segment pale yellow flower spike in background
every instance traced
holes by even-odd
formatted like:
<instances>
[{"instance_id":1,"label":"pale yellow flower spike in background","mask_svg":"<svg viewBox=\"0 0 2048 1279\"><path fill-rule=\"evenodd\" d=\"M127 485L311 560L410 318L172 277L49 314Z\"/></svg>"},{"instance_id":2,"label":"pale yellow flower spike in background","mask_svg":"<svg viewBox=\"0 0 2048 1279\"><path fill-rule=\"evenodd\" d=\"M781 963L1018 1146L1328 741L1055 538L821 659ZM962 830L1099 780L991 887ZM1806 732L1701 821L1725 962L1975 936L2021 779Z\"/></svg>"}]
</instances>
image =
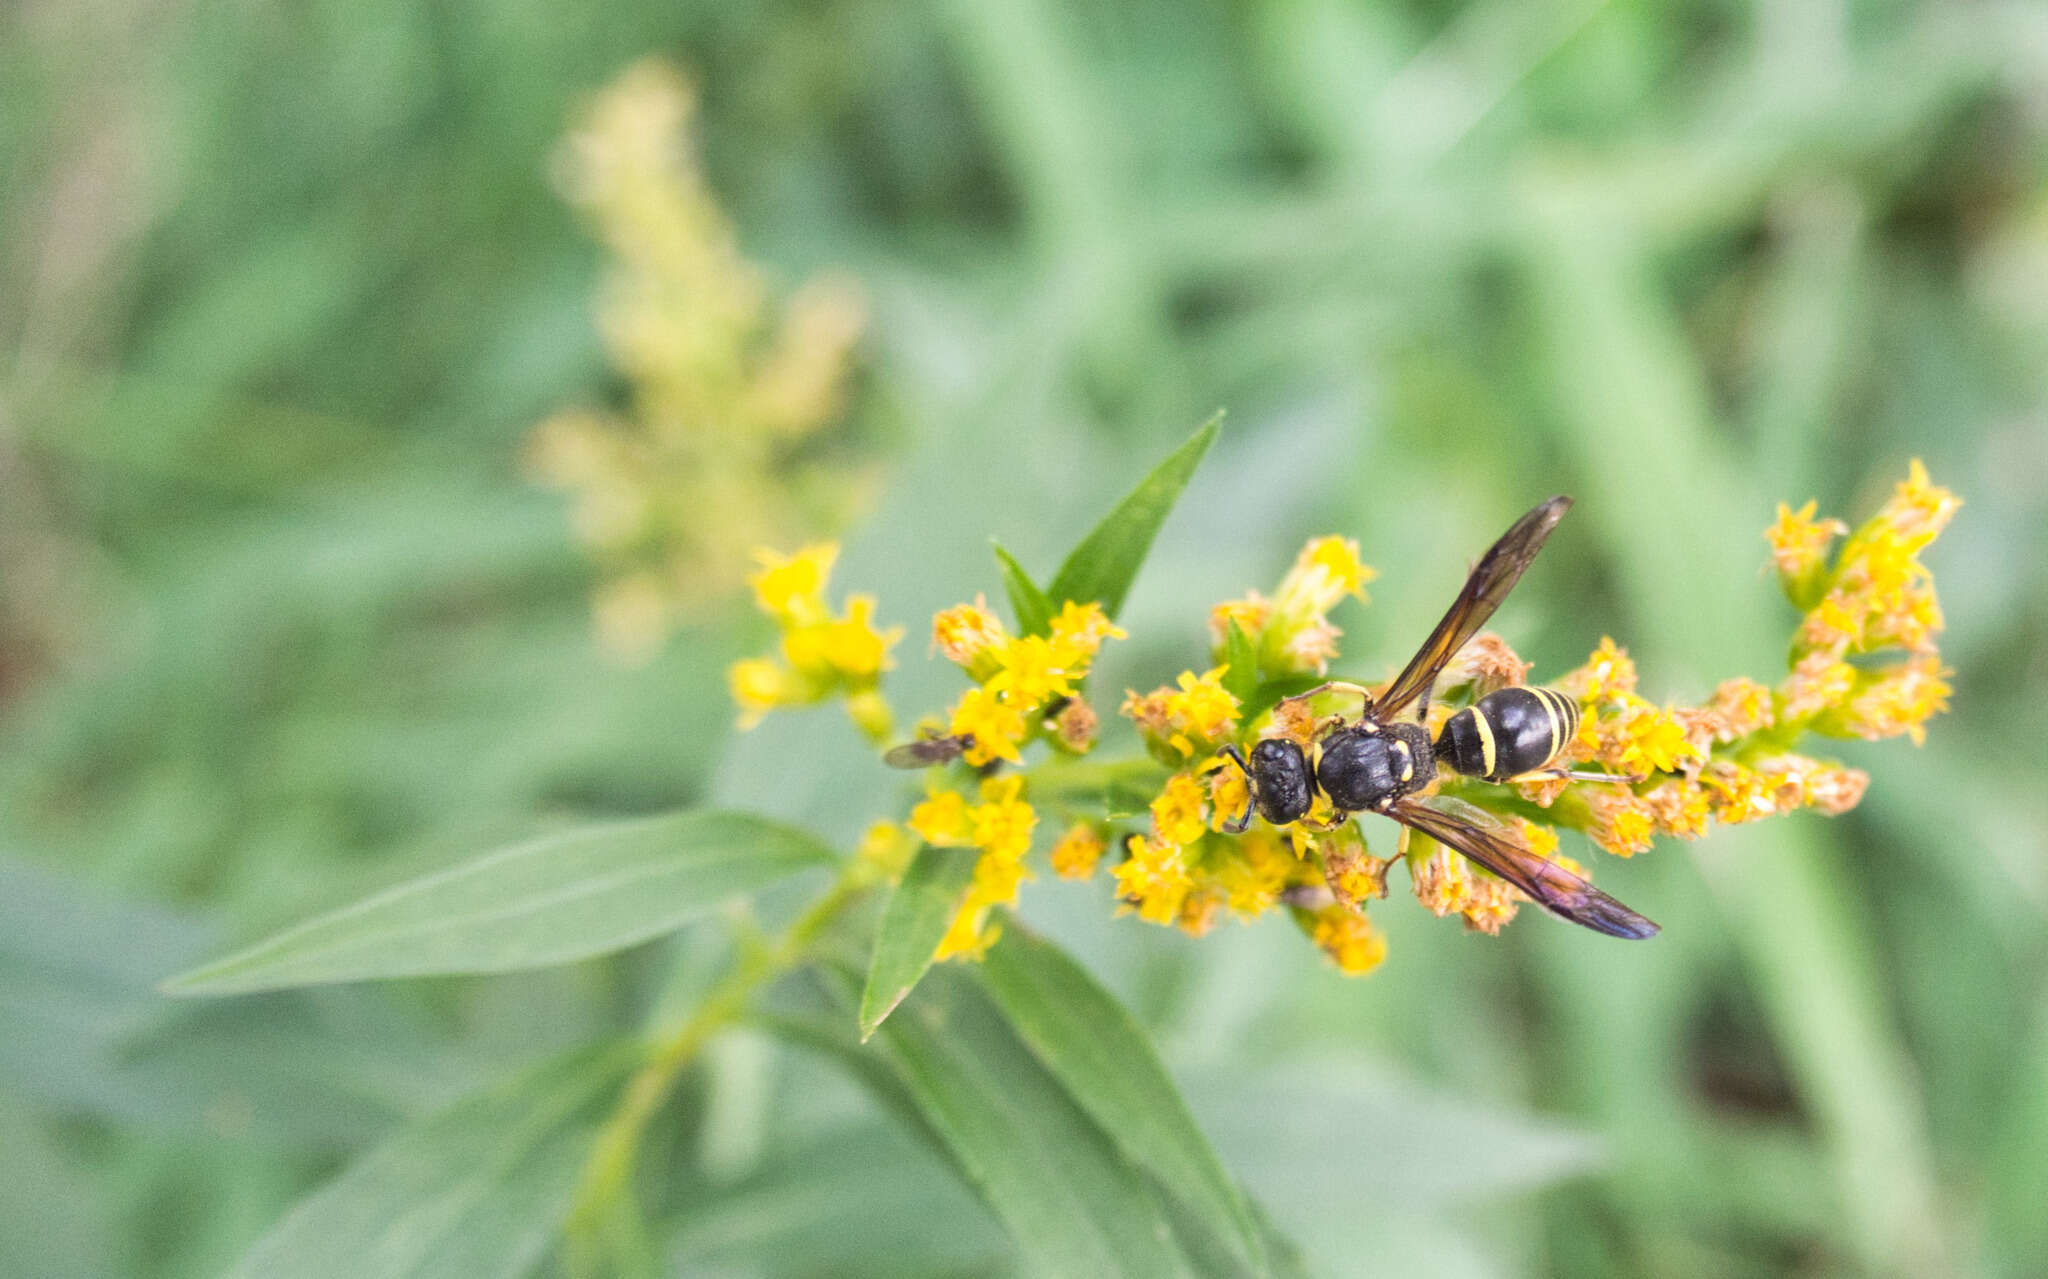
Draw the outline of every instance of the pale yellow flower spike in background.
<instances>
[{"instance_id":1,"label":"pale yellow flower spike in background","mask_svg":"<svg viewBox=\"0 0 2048 1279\"><path fill-rule=\"evenodd\" d=\"M1400 859L1374 857L1355 822L1336 823L1323 796L1303 823L1228 831L1249 799L1244 773L1221 752L1277 734L1312 743L1320 715L1357 705L1287 703L1251 716L1233 691L1320 672L1338 654L1328 612L1372 577L1349 540L1319 537L1305 547L1271 599L1253 594L1210 611L1214 665L1142 694L1130 690L1120 706L1150 758L1090 766L1141 780L1151 798L1110 799L1099 781L1076 788L1056 770L1093 746L1097 725L1083 686L1103 641L1124 636L1096 604L1065 603L1043 635L1015 636L980 597L937 613L931 645L973 682L935 727L964 736L961 765L928 775L933 791L911 811L906 827L930 845L978 849L971 880L934 956L976 960L1001 935L997 911L1017 904L1040 814L1025 794L1036 787L1060 823L1048 863L1062 879L1091 879L1108 859L1119 913L1202 937L1226 915L1248 921L1281 907L1341 973L1370 973L1387 957L1386 939L1366 913L1369 901L1387 896L1390 862L1402 861L1421 905L1491 935L1517 916L1521 892L1431 839L1410 831ZM1641 780L1626 783L1539 779L1493 784L1440 772L1439 788L1492 813L1531 850L1584 877L1584 867L1558 852L1558 829L1574 828L1601 850L1626 858L1649 850L1660 835L1694 840L1711 829L1806 809L1833 816L1856 806L1869 782L1861 771L1801 752L1808 736L1922 738L1951 691L1934 641L1942 622L1931 575L1917 557L1952 518L1959 503L1916 463L1888 503L1859 530L1786 507L1766 534L1786 594L1799 609L1787 675L1775 686L1740 676L1723 681L1702 706L1658 705L1640 694L1637 668L1623 647L1603 636L1583 666L1545 682L1577 700L1582 718L1565 760ZM868 702L887 720L878 681L898 632L874 629L872 601L856 596L836 615L825 599L836 548L821 543L787 557L763 553L752 581L757 602L784 635L780 655L737 662L730 677L744 716L844 695L857 719ZM1500 636L1481 633L1443 669L1437 715L1527 677L1530 668ZM863 856L900 874L907 837L879 827ZM1258 670L1233 680L1226 658L1233 621L1251 643Z\"/></svg>"},{"instance_id":2,"label":"pale yellow flower spike in background","mask_svg":"<svg viewBox=\"0 0 2048 1279\"><path fill-rule=\"evenodd\" d=\"M864 306L849 280L813 279L793 295L777 322L759 271L740 254L733 231L702 178L691 141L696 99L687 79L659 59L637 62L596 98L559 159L560 184L612 255L599 303L599 326L612 362L632 390L624 415L579 409L558 413L535 429L526 458L535 477L575 495L574 526L605 572L593 606L606 649L629 661L649 658L693 604L721 596L743 573L748 548L839 525L857 504L865 480L843 466L828 472L796 461L797 447L840 417L852 350L864 323Z\"/></svg>"}]
</instances>

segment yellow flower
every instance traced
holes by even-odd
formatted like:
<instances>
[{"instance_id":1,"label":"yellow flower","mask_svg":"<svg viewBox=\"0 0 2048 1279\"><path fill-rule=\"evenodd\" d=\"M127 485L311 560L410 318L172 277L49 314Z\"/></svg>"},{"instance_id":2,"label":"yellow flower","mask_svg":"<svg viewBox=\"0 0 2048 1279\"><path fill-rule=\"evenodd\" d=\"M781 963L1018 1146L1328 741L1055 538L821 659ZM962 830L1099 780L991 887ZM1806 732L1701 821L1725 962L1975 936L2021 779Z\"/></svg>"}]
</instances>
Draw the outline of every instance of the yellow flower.
<instances>
[{"instance_id":1,"label":"yellow flower","mask_svg":"<svg viewBox=\"0 0 2048 1279\"><path fill-rule=\"evenodd\" d=\"M1302 615L1326 613L1348 595L1365 601L1364 585L1378 575L1360 559L1356 540L1334 536L1313 539L1304 546L1280 586L1275 598L1276 607L1281 614Z\"/></svg>"},{"instance_id":2,"label":"yellow flower","mask_svg":"<svg viewBox=\"0 0 2048 1279\"><path fill-rule=\"evenodd\" d=\"M1642 797L1656 823L1656 829L1682 839L1695 839L1705 834L1712 814L1712 807L1707 792L1696 782L1679 779L1660 784Z\"/></svg>"},{"instance_id":3,"label":"yellow flower","mask_svg":"<svg viewBox=\"0 0 2048 1279\"><path fill-rule=\"evenodd\" d=\"M1588 801L1594 817L1588 835L1605 851L1623 857L1630 857L1651 847L1655 828L1652 809L1642 800L1631 794L1598 794Z\"/></svg>"},{"instance_id":4,"label":"yellow flower","mask_svg":"<svg viewBox=\"0 0 2048 1279\"><path fill-rule=\"evenodd\" d=\"M1706 792L1716 820L1732 825L1770 816L1776 812L1776 804L1762 780L1754 771L1732 762L1716 760L1709 763L1703 770L1699 779Z\"/></svg>"},{"instance_id":5,"label":"yellow flower","mask_svg":"<svg viewBox=\"0 0 2048 1279\"><path fill-rule=\"evenodd\" d=\"M1809 803L1831 817L1851 810L1859 803L1869 784L1869 775L1862 770L1837 766L1823 766L1809 778L1807 787Z\"/></svg>"},{"instance_id":6,"label":"yellow flower","mask_svg":"<svg viewBox=\"0 0 2048 1279\"><path fill-rule=\"evenodd\" d=\"M976 864L972 881L974 896L980 904L1014 905L1017 901L1021 882L1034 877L1021 858L1012 858L991 852L983 856Z\"/></svg>"},{"instance_id":7,"label":"yellow flower","mask_svg":"<svg viewBox=\"0 0 2048 1279\"><path fill-rule=\"evenodd\" d=\"M1178 691L1167 696L1167 713L1178 730L1168 742L1185 757L1195 755L1198 745L1212 744L1225 738L1236 725L1239 707L1236 697L1223 688L1220 681L1225 669L1219 666L1196 678L1191 671L1183 671L1178 678Z\"/></svg>"},{"instance_id":8,"label":"yellow flower","mask_svg":"<svg viewBox=\"0 0 2048 1279\"><path fill-rule=\"evenodd\" d=\"M1806 599L1825 568L1828 548L1836 537L1848 532L1847 525L1835 519L1815 520L1817 502L1810 500L1796 512L1783 502L1778 505L1776 523L1764 534L1771 546L1773 560L1789 598L1798 603Z\"/></svg>"},{"instance_id":9,"label":"yellow flower","mask_svg":"<svg viewBox=\"0 0 2048 1279\"><path fill-rule=\"evenodd\" d=\"M1431 839L1417 835L1412 838L1408 861L1412 889L1417 900L1434 914L1441 917L1462 912L1470 898L1472 879L1470 863L1461 855Z\"/></svg>"},{"instance_id":10,"label":"yellow flower","mask_svg":"<svg viewBox=\"0 0 2048 1279\"><path fill-rule=\"evenodd\" d=\"M1371 856L1354 823L1347 822L1329 835L1322 847L1323 878L1332 895L1343 905L1356 907L1366 898L1384 898L1387 894L1386 875L1390 864L1388 860Z\"/></svg>"},{"instance_id":11,"label":"yellow flower","mask_svg":"<svg viewBox=\"0 0 2048 1279\"><path fill-rule=\"evenodd\" d=\"M1128 690L1122 713L1132 718L1152 746L1169 748L1184 760L1211 749L1223 741L1237 725L1238 700L1221 685L1222 666L1197 676L1191 671L1182 671L1176 688L1161 688L1143 696Z\"/></svg>"},{"instance_id":12,"label":"yellow flower","mask_svg":"<svg viewBox=\"0 0 2048 1279\"><path fill-rule=\"evenodd\" d=\"M1182 845L1190 844L1201 837L1206 828L1202 787L1192 776L1183 772L1169 777L1161 794L1152 801L1150 807L1155 829L1163 839Z\"/></svg>"},{"instance_id":13,"label":"yellow flower","mask_svg":"<svg viewBox=\"0 0 2048 1279\"><path fill-rule=\"evenodd\" d=\"M1030 730L1023 713L999 692L985 687L975 687L963 694L950 719L949 730L952 734L971 737L972 743L963 754L969 765L981 767L998 758L1021 764L1019 747Z\"/></svg>"},{"instance_id":14,"label":"yellow flower","mask_svg":"<svg viewBox=\"0 0 2048 1279\"><path fill-rule=\"evenodd\" d=\"M766 658L745 659L728 669L733 695L742 712L741 728L752 728L769 709L818 703L838 695L846 698L849 717L871 740L884 741L891 733L892 716L878 686L881 672L890 666L888 651L902 637L900 627L883 631L874 626L875 599L864 595L850 596L844 617L834 617L823 596L838 548L823 542L786 557L769 550L756 551L762 570L751 578L760 607L774 619L781 632L781 666Z\"/></svg>"},{"instance_id":15,"label":"yellow flower","mask_svg":"<svg viewBox=\"0 0 2048 1279\"><path fill-rule=\"evenodd\" d=\"M1947 708L1947 698L1952 690L1945 677L1953 673L1942 666L1937 654L1913 658L1869 674L1844 707L1838 723L1823 723L1822 731L1839 730L1871 741L1907 734L1916 746L1925 743L1924 721Z\"/></svg>"},{"instance_id":16,"label":"yellow flower","mask_svg":"<svg viewBox=\"0 0 2048 1279\"><path fill-rule=\"evenodd\" d=\"M1084 604L1069 600L1063 604L1060 612L1050 621L1049 636L1054 650L1063 664L1085 666L1096 654L1105 640L1126 638L1126 632L1111 622L1098 603L1091 601Z\"/></svg>"},{"instance_id":17,"label":"yellow flower","mask_svg":"<svg viewBox=\"0 0 2048 1279\"><path fill-rule=\"evenodd\" d=\"M826 641L822 649L825 660L837 670L853 676L873 676L892 665L888 658L888 650L902 638L902 628L880 631L872 624L876 602L872 596L854 595L848 597L846 618L829 623L826 629Z\"/></svg>"},{"instance_id":18,"label":"yellow flower","mask_svg":"<svg viewBox=\"0 0 2048 1279\"><path fill-rule=\"evenodd\" d=\"M1244 772L1233 763L1222 760L1222 766L1212 769L1208 774L1212 829L1220 831L1227 825L1235 821L1244 813L1249 797L1249 788Z\"/></svg>"},{"instance_id":19,"label":"yellow flower","mask_svg":"<svg viewBox=\"0 0 2048 1279\"><path fill-rule=\"evenodd\" d=\"M1282 891L1307 868L1274 833L1269 830L1248 832L1232 846L1224 846L1208 879L1222 895L1224 903L1237 917L1249 919L1270 910L1279 902Z\"/></svg>"},{"instance_id":20,"label":"yellow flower","mask_svg":"<svg viewBox=\"0 0 2048 1279\"><path fill-rule=\"evenodd\" d=\"M768 658L753 658L736 661L728 669L728 683L735 702L741 710L740 727L752 728L771 710L808 700L808 683L793 671Z\"/></svg>"},{"instance_id":21,"label":"yellow flower","mask_svg":"<svg viewBox=\"0 0 2048 1279\"><path fill-rule=\"evenodd\" d=\"M1011 776L986 780L980 785L980 803L971 805L957 792L943 791L916 806L907 824L929 843L941 846L971 845L981 850L969 887L944 938L935 952L935 959L979 959L1000 934L1000 928L986 923L992 906L1016 904L1020 882L1032 877L1025 863L1037 817L1032 807L1021 799L1023 778Z\"/></svg>"},{"instance_id":22,"label":"yellow flower","mask_svg":"<svg viewBox=\"0 0 2048 1279\"><path fill-rule=\"evenodd\" d=\"M805 547L787 557L767 548L755 549L754 556L760 568L747 578L761 609L786 627L806 626L824 621L829 615L822 595L838 553L837 544L819 543Z\"/></svg>"},{"instance_id":23,"label":"yellow flower","mask_svg":"<svg viewBox=\"0 0 2048 1279\"><path fill-rule=\"evenodd\" d=\"M963 604L939 611L933 618L933 644L947 659L968 670L979 680L992 673L979 665L984 655L1008 641L1008 634L1000 619L987 608L985 596L977 595L972 604Z\"/></svg>"},{"instance_id":24,"label":"yellow flower","mask_svg":"<svg viewBox=\"0 0 2048 1279\"><path fill-rule=\"evenodd\" d=\"M1524 846L1542 858L1555 860L1559 846L1559 837L1554 829L1519 817L1516 821Z\"/></svg>"},{"instance_id":25,"label":"yellow flower","mask_svg":"<svg viewBox=\"0 0 2048 1279\"><path fill-rule=\"evenodd\" d=\"M1309 932L1311 940L1342 973L1355 976L1370 973L1384 961L1387 951L1386 939L1372 924L1367 916L1339 905L1325 908L1312 914Z\"/></svg>"},{"instance_id":26,"label":"yellow flower","mask_svg":"<svg viewBox=\"0 0 2048 1279\"><path fill-rule=\"evenodd\" d=\"M1227 601L1213 607L1209 621L1209 632L1213 652L1220 661L1228 640L1229 624L1234 621L1245 635L1256 643L1264 628L1271 613L1272 604L1257 591L1250 591L1244 599Z\"/></svg>"},{"instance_id":27,"label":"yellow flower","mask_svg":"<svg viewBox=\"0 0 2048 1279\"><path fill-rule=\"evenodd\" d=\"M1854 667L1823 651L1810 654L1797 662L1790 677L1780 686L1780 721L1808 719L1846 700L1857 685L1857 671Z\"/></svg>"},{"instance_id":28,"label":"yellow flower","mask_svg":"<svg viewBox=\"0 0 2048 1279\"><path fill-rule=\"evenodd\" d=\"M1033 808L1020 798L1023 779L1017 775L987 780L981 786L982 802L968 813L972 843L993 856L1019 861L1028 851L1036 819Z\"/></svg>"},{"instance_id":29,"label":"yellow flower","mask_svg":"<svg viewBox=\"0 0 2048 1279\"><path fill-rule=\"evenodd\" d=\"M990 907L985 904L972 904L957 913L934 953L934 959L941 962L956 959L978 962L985 958L986 952L1001 936L1001 925L988 922Z\"/></svg>"},{"instance_id":30,"label":"yellow flower","mask_svg":"<svg viewBox=\"0 0 2048 1279\"><path fill-rule=\"evenodd\" d=\"M1513 886L1488 874L1474 873L1467 901L1461 912L1467 929L1493 936L1516 916L1523 895Z\"/></svg>"},{"instance_id":31,"label":"yellow flower","mask_svg":"<svg viewBox=\"0 0 2048 1279\"><path fill-rule=\"evenodd\" d=\"M1737 738L1750 735L1772 726L1774 719L1771 693L1768 688L1746 677L1738 677L1723 682L1715 689L1708 706L1726 718L1729 731Z\"/></svg>"},{"instance_id":32,"label":"yellow flower","mask_svg":"<svg viewBox=\"0 0 2048 1279\"><path fill-rule=\"evenodd\" d=\"M1087 822L1077 822L1068 828L1055 843L1050 853L1051 864L1056 874L1065 879L1087 879L1093 875L1105 850L1104 838L1096 826Z\"/></svg>"},{"instance_id":33,"label":"yellow flower","mask_svg":"<svg viewBox=\"0 0 2048 1279\"><path fill-rule=\"evenodd\" d=\"M908 821L908 826L929 844L944 847L966 846L973 842L971 817L964 797L953 791L942 791L915 806Z\"/></svg>"},{"instance_id":34,"label":"yellow flower","mask_svg":"<svg viewBox=\"0 0 2048 1279\"><path fill-rule=\"evenodd\" d=\"M1637 685L1637 672L1633 660L1610 637L1604 636L1581 670L1560 682L1576 688L1582 703L1600 703L1614 696L1633 694Z\"/></svg>"},{"instance_id":35,"label":"yellow flower","mask_svg":"<svg viewBox=\"0 0 2048 1279\"><path fill-rule=\"evenodd\" d=\"M1651 709L1632 714L1626 724L1627 743L1617 763L1623 771L1631 775L1652 772L1674 772L1682 762L1699 759L1702 752L1688 739L1684 726L1667 711L1661 712Z\"/></svg>"},{"instance_id":36,"label":"yellow flower","mask_svg":"<svg viewBox=\"0 0 2048 1279\"><path fill-rule=\"evenodd\" d=\"M1223 891L1213 882L1200 884L1191 890L1183 900L1173 924L1190 937L1205 937L1211 930L1224 903Z\"/></svg>"},{"instance_id":37,"label":"yellow flower","mask_svg":"<svg viewBox=\"0 0 2048 1279\"><path fill-rule=\"evenodd\" d=\"M1878 518L1917 548L1930 542L1945 528L1961 505L1960 501L1950 490L1931 484L1929 475L1919 458L1910 461L1908 478L1897 486L1892 497L1879 512Z\"/></svg>"},{"instance_id":38,"label":"yellow flower","mask_svg":"<svg viewBox=\"0 0 2048 1279\"><path fill-rule=\"evenodd\" d=\"M1825 650L1838 655L1863 644L1865 620L1868 614L1861 601L1839 588L1829 592L1803 621L1795 639L1795 649L1805 651Z\"/></svg>"},{"instance_id":39,"label":"yellow flower","mask_svg":"<svg viewBox=\"0 0 2048 1279\"><path fill-rule=\"evenodd\" d=\"M1072 681L1077 673L1069 669L1067 661L1046 637L1026 636L1010 641L996 650L998 670L986 682L986 687L1003 693L1020 707L1036 707L1056 697L1070 696L1074 690Z\"/></svg>"},{"instance_id":40,"label":"yellow flower","mask_svg":"<svg viewBox=\"0 0 2048 1279\"><path fill-rule=\"evenodd\" d=\"M1158 924L1175 923L1192 883L1180 847L1155 836L1150 838L1133 835L1127 841L1127 858L1114 869L1122 904L1118 912L1134 911L1143 920Z\"/></svg>"}]
</instances>

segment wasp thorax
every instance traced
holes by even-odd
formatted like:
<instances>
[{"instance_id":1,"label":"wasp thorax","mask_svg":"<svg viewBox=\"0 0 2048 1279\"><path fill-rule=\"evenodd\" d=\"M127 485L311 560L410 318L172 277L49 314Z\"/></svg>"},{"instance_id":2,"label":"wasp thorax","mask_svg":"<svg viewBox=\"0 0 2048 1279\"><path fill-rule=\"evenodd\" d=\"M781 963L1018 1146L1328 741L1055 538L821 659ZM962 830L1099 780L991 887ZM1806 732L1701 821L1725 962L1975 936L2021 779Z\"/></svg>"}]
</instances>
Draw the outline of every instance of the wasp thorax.
<instances>
[{"instance_id":1,"label":"wasp thorax","mask_svg":"<svg viewBox=\"0 0 2048 1279\"><path fill-rule=\"evenodd\" d=\"M1324 741L1316 771L1317 782L1339 810L1354 811L1378 808L1426 785L1436 773L1427 733L1418 725L1403 723L1386 726L1359 724L1337 730Z\"/></svg>"}]
</instances>

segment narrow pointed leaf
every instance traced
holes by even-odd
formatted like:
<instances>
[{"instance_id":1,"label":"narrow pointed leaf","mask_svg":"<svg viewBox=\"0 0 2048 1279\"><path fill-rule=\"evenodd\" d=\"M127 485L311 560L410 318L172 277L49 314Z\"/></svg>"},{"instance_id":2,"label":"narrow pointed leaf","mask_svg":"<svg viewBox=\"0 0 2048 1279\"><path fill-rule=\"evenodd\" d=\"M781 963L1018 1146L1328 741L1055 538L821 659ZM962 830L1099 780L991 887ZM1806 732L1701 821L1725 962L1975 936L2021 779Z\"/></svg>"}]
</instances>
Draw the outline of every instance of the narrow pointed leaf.
<instances>
[{"instance_id":1,"label":"narrow pointed leaf","mask_svg":"<svg viewBox=\"0 0 2048 1279\"><path fill-rule=\"evenodd\" d=\"M886 905L877 933L859 1013L862 1039L871 1036L931 967L934 952L963 900L979 855L976 849L951 849L927 845L921 846Z\"/></svg>"},{"instance_id":2,"label":"narrow pointed leaf","mask_svg":"<svg viewBox=\"0 0 2048 1279\"><path fill-rule=\"evenodd\" d=\"M1124 1153L1203 1219L1256 1271L1264 1267L1262 1234L1241 1193L1204 1136L1141 1027L1120 1004L1056 946L1012 923L1001 942L988 954L982 968L985 983L1020 1038L1077 1103L1108 1133Z\"/></svg>"},{"instance_id":3,"label":"narrow pointed leaf","mask_svg":"<svg viewBox=\"0 0 2048 1279\"><path fill-rule=\"evenodd\" d=\"M1165 1276L1189 1274L1189 1264L1175 1244L1157 1190L1033 1055L975 983L955 971L933 974L925 997L883 1026L875 1040L961 1170L1007 1227L1032 1272L1050 1276Z\"/></svg>"},{"instance_id":4,"label":"narrow pointed leaf","mask_svg":"<svg viewBox=\"0 0 2048 1279\"><path fill-rule=\"evenodd\" d=\"M1235 619L1229 620L1224 655L1226 669L1221 683L1238 701L1241 711L1252 703L1259 688L1257 647Z\"/></svg>"},{"instance_id":5,"label":"narrow pointed leaf","mask_svg":"<svg viewBox=\"0 0 2048 1279\"><path fill-rule=\"evenodd\" d=\"M1006 592L1021 633L1027 635L1042 635L1048 633L1055 606L1001 543L992 542L992 550L998 562Z\"/></svg>"},{"instance_id":6,"label":"narrow pointed leaf","mask_svg":"<svg viewBox=\"0 0 2048 1279\"><path fill-rule=\"evenodd\" d=\"M562 1220L601 1113L624 1071L621 1055L582 1052L466 1099L396 1135L301 1202L248 1252L229 1279L422 1279L459 1274L469 1279L507 1279L527 1273L546 1252Z\"/></svg>"},{"instance_id":7,"label":"narrow pointed leaf","mask_svg":"<svg viewBox=\"0 0 2048 1279\"><path fill-rule=\"evenodd\" d=\"M1055 606L1066 601L1098 601L1112 618L1116 616L1150 549L1155 536L1218 433L1220 412L1194 433L1191 438L1147 475L1073 550L1044 594Z\"/></svg>"},{"instance_id":8,"label":"narrow pointed leaf","mask_svg":"<svg viewBox=\"0 0 2048 1279\"><path fill-rule=\"evenodd\" d=\"M501 850L393 888L287 930L229 957L178 976L164 985L169 994L212 995L374 978L505 971L554 965L605 953L672 931L733 897L753 892L797 871L830 863L835 855L825 844L799 830L741 813L693 812L582 828Z\"/></svg>"}]
</instances>

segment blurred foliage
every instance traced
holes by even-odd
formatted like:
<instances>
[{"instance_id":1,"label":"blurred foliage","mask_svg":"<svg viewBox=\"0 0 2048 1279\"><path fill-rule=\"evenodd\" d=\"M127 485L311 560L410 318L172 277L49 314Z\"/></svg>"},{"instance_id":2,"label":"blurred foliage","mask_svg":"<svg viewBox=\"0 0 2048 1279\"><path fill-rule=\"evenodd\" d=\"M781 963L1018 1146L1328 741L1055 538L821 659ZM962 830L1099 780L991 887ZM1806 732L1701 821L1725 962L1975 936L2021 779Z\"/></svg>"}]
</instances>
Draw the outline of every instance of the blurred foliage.
<instances>
[{"instance_id":1,"label":"blurred foliage","mask_svg":"<svg viewBox=\"0 0 2048 1279\"><path fill-rule=\"evenodd\" d=\"M1969 503L1938 551L1956 706L1921 749L1844 750L1874 781L1855 815L1725 832L1607 870L1601 882L1665 923L1662 939L1624 952L1536 919L1497 944L1390 918L1400 979L1350 984L1308 962L1284 927L1228 930L1201 945L1106 922L1088 887L1049 886L1029 909L1152 1026L1231 1165L1326 1274L2040 1273L2048 1267L2048 861L2034 759L2048 680L2048 29L2029 3L1404 3L765 5L42 4L0 16L0 1006L0 1273L185 1276L223 1273L301 1196L420 1116L641 1020L665 973L715 972L721 948L703 929L616 959L535 974L252 996L208 1008L166 1004L152 983L233 941L567 817L647 812L713 796L848 837L894 806L853 728L824 711L730 738L722 668L763 641L738 608L711 609L639 670L600 657L565 503L519 477L524 433L564 404L620 402L590 309L601 258L548 182L548 158L594 91L649 52L693 70L708 183L779 297L827 266L858 278L871 308L851 428L890 444L883 484L841 565L901 625L985 587L991 533L1042 577L1075 528L1216 404L1232 419L1130 598L1102 684L1150 688L1200 640L1198 602L1268 581L1308 533L1343 529L1383 574L1347 648L1355 676L1385 675L1443 606L1473 546L1539 495L1566 490L1582 504L1496 624L1546 679L1610 632L1684 700L1775 661L1790 617L1759 573L1773 501L1865 512L1915 454ZM861 1094L807 1057L744 1039L708 1058L678 1101L663 1253L680 1273L999 1272L1002 1236ZM910 648L896 673L907 706L942 702L949 674Z\"/></svg>"}]
</instances>

